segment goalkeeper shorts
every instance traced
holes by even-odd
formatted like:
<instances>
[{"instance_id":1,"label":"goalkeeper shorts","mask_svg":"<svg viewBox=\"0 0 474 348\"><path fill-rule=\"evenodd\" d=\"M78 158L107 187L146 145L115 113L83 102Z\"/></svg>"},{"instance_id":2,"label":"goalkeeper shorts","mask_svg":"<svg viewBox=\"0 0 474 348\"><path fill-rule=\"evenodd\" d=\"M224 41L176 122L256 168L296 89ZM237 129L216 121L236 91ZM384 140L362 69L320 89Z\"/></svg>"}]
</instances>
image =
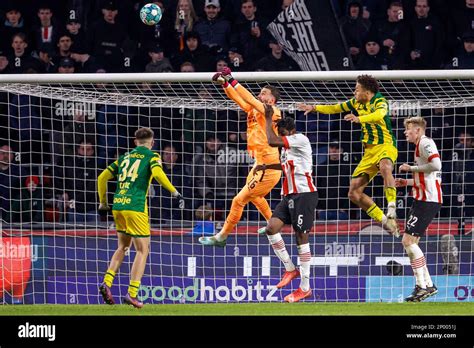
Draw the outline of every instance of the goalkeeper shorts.
<instances>
[{"instance_id":1,"label":"goalkeeper shorts","mask_svg":"<svg viewBox=\"0 0 474 348\"><path fill-rule=\"evenodd\" d=\"M113 210L113 214L117 232L126 234L130 236L135 237L141 238L150 237L150 231L149 218L148 214L141 212L125 210Z\"/></svg>"}]
</instances>

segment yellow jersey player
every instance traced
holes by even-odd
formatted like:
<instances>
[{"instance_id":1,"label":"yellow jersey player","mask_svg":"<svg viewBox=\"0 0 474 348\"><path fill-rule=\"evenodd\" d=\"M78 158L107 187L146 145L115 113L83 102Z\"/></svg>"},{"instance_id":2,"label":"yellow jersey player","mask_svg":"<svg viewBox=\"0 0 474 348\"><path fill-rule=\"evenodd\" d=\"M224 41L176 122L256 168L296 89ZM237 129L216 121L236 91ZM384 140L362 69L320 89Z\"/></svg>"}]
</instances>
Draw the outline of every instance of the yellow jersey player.
<instances>
[{"instance_id":1,"label":"yellow jersey player","mask_svg":"<svg viewBox=\"0 0 474 348\"><path fill-rule=\"evenodd\" d=\"M332 105L315 105L299 104L298 107L301 111L305 111L305 115L311 112L319 112L325 114L351 112L343 118L347 121L360 124L362 133L361 138L364 149L364 155L353 173L348 194L350 200L362 209L373 219L383 224L393 236L399 237L399 229L396 219L396 195L395 180L392 173L398 154L395 135L392 130L388 103L379 90L378 82L370 75L360 75L357 79L353 98L343 103ZM376 176L379 171L384 180L384 191L388 203L386 216L370 197L363 192L372 179Z\"/></svg>"},{"instance_id":2,"label":"yellow jersey player","mask_svg":"<svg viewBox=\"0 0 474 348\"><path fill-rule=\"evenodd\" d=\"M255 165L248 175L245 185L233 200L230 211L220 232L214 236L208 237L200 237L199 242L204 245L224 247L228 236L240 220L245 206L251 201L268 222L271 217L271 209L265 197L281 179L281 167L278 149L268 145L265 127L265 105L270 105L274 111L272 120L276 121L281 118L281 111L274 106L279 98L279 91L275 87L268 85L261 89L257 99L244 87L233 78L229 68L224 68L221 72L214 74L213 81L222 84L226 95L240 106L247 114L247 146L249 153L255 160Z\"/></svg>"},{"instance_id":3,"label":"yellow jersey player","mask_svg":"<svg viewBox=\"0 0 474 348\"><path fill-rule=\"evenodd\" d=\"M150 243L150 230L147 200L148 190L152 179L154 178L175 197L180 200L180 208L184 208L184 202L180 194L169 180L163 170L160 155L151 150L154 144L154 132L148 128L140 128L135 133L135 141L136 148L121 157L105 169L98 177L98 190L100 203L99 211L111 210L107 204L107 182L112 179L117 178L117 188L114 196L112 210L118 237L118 246L111 260L103 282L98 288L106 304L115 304L111 290L113 280L121 265L126 252L130 247L133 240L136 253L131 271L130 282L127 295L123 298L123 302L138 308L143 307L143 303L137 299L137 295L146 264Z\"/></svg>"}]
</instances>

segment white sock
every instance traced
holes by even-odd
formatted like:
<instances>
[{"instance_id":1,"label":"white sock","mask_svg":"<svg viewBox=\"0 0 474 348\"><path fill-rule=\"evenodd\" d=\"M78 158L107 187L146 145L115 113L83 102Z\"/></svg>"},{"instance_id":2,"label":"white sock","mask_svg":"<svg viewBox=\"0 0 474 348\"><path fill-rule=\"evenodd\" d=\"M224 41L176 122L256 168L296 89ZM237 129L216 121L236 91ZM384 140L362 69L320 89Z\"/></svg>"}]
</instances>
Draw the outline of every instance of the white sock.
<instances>
[{"instance_id":1,"label":"white sock","mask_svg":"<svg viewBox=\"0 0 474 348\"><path fill-rule=\"evenodd\" d=\"M431 279L426 263L423 269L424 277L426 284L427 287L432 287L433 285L432 279Z\"/></svg>"},{"instance_id":2,"label":"white sock","mask_svg":"<svg viewBox=\"0 0 474 348\"><path fill-rule=\"evenodd\" d=\"M422 288L426 290L426 283L424 273L424 268L426 265L426 261L424 255L422 251L417 244L411 244L405 248L409 257L410 261L416 280L416 284Z\"/></svg>"},{"instance_id":3,"label":"white sock","mask_svg":"<svg viewBox=\"0 0 474 348\"><path fill-rule=\"evenodd\" d=\"M300 288L304 291L308 291L310 288L309 281L310 273L311 255L309 243L301 245L297 245L300 261L300 271L301 279Z\"/></svg>"},{"instance_id":4,"label":"white sock","mask_svg":"<svg viewBox=\"0 0 474 348\"><path fill-rule=\"evenodd\" d=\"M295 267L286 249L286 247L280 233L276 233L278 234L270 235L267 234L267 237L277 257L281 260L285 267L286 271L290 272L295 270Z\"/></svg>"}]
</instances>

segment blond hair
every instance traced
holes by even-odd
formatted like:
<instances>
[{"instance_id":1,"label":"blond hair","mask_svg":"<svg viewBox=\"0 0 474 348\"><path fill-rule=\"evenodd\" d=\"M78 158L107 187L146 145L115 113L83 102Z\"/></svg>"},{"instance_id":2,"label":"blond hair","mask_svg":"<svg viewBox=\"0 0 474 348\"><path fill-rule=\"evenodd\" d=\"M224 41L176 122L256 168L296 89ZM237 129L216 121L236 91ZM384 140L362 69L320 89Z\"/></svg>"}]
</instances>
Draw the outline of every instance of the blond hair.
<instances>
[{"instance_id":1,"label":"blond hair","mask_svg":"<svg viewBox=\"0 0 474 348\"><path fill-rule=\"evenodd\" d=\"M404 127L408 129L408 125L412 124L412 125L420 127L424 130L426 130L427 123L426 121L423 117L419 116L415 116L413 117L409 117L404 120Z\"/></svg>"},{"instance_id":2,"label":"blond hair","mask_svg":"<svg viewBox=\"0 0 474 348\"><path fill-rule=\"evenodd\" d=\"M179 0L177 4L176 10L175 25L175 29L178 31L181 25L185 25L185 28L186 32L192 31L195 23L197 21L197 17L193 4L192 0L184 0ZM180 5L184 2L182 1L187 1L189 8L189 12L184 12L186 11L181 12L180 7Z\"/></svg>"}]
</instances>

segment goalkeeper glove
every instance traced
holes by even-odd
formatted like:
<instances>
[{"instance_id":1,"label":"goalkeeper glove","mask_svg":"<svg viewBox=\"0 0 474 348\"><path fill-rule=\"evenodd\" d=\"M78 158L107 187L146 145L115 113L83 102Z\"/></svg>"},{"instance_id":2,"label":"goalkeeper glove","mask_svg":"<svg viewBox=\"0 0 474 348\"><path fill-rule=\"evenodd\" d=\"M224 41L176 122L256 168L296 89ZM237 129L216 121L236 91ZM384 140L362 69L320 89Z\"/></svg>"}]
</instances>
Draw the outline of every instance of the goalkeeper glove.
<instances>
[{"instance_id":1,"label":"goalkeeper glove","mask_svg":"<svg viewBox=\"0 0 474 348\"><path fill-rule=\"evenodd\" d=\"M229 80L233 79L232 72L230 68L228 67L224 67L221 72L222 76L226 81L231 81Z\"/></svg>"},{"instance_id":2,"label":"goalkeeper glove","mask_svg":"<svg viewBox=\"0 0 474 348\"><path fill-rule=\"evenodd\" d=\"M223 77L221 72L218 72L214 74L212 78L212 82L223 85L223 84L227 83L227 82L224 77Z\"/></svg>"}]
</instances>

